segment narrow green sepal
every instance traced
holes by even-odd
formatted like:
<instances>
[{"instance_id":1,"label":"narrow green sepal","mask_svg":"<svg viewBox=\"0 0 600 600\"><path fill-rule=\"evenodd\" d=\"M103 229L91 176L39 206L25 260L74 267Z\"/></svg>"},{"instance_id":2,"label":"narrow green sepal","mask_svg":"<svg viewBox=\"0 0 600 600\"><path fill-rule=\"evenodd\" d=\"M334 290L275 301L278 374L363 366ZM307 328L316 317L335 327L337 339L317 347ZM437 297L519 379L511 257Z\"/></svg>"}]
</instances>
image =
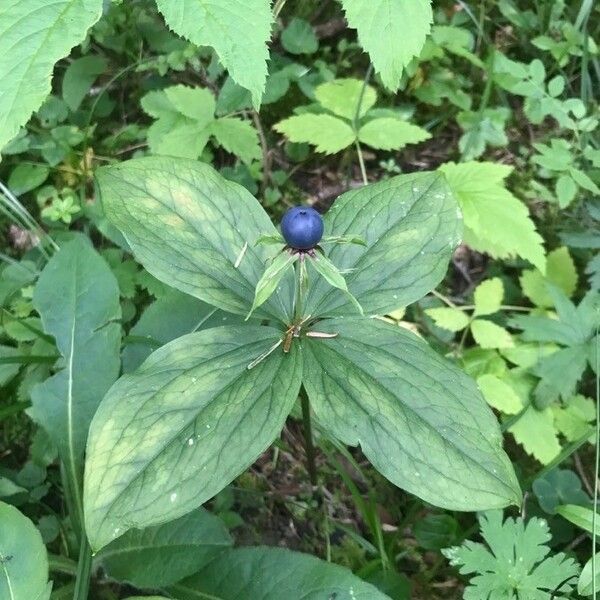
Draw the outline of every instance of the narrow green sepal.
<instances>
[{"instance_id":1,"label":"narrow green sepal","mask_svg":"<svg viewBox=\"0 0 600 600\"><path fill-rule=\"evenodd\" d=\"M256 286L254 300L250 311L244 320L248 320L254 311L264 303L273 294L284 275L293 265L298 259L299 255L286 252L280 252L273 260L267 268Z\"/></svg>"},{"instance_id":2,"label":"narrow green sepal","mask_svg":"<svg viewBox=\"0 0 600 600\"><path fill-rule=\"evenodd\" d=\"M326 236L322 238L320 244L354 244L361 245L366 247L367 245L366 240L360 236L350 235L344 235L342 236Z\"/></svg>"},{"instance_id":3,"label":"narrow green sepal","mask_svg":"<svg viewBox=\"0 0 600 600\"><path fill-rule=\"evenodd\" d=\"M362 307L358 301L349 291L346 281L343 276L334 264L320 252L317 252L313 258L309 259L311 264L315 269L329 284L338 289L339 289L348 295L352 303L361 315L365 315Z\"/></svg>"},{"instance_id":4,"label":"narrow green sepal","mask_svg":"<svg viewBox=\"0 0 600 600\"><path fill-rule=\"evenodd\" d=\"M256 239L255 245L263 244L268 245L274 245L278 244L285 245L285 241L280 234L262 234Z\"/></svg>"}]
</instances>

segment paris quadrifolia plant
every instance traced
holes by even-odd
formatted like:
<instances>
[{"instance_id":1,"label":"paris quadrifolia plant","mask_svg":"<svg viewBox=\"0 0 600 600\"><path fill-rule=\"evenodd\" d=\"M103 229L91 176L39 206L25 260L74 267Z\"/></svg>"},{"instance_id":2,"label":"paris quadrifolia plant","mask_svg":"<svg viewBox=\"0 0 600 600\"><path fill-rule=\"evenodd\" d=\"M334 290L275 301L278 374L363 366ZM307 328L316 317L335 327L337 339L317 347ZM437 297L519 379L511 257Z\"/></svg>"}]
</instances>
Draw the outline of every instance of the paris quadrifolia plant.
<instances>
[{"instance_id":1,"label":"paris quadrifolia plant","mask_svg":"<svg viewBox=\"0 0 600 600\"><path fill-rule=\"evenodd\" d=\"M143 528L176 519L204 504L247 468L277 438L295 403L301 399L306 429L315 418L324 434L361 450L388 480L432 504L453 510L476 511L521 503L521 491L510 462L503 450L499 426L472 379L431 349L420 337L379 317L419 299L440 283L462 231L461 214L442 174L425 172L399 176L342 194L323 218L313 208L297 207L285 213L279 233L257 200L245 188L226 180L205 163L182 159L149 156L98 169L97 186L105 215L122 233L135 257L156 278L215 307L215 314L234 313L227 325L196 330L157 349L137 370L121 377L108 391L93 419L88 440L84 484L84 515L89 543L95 552L132 528Z\"/></svg>"}]
</instances>

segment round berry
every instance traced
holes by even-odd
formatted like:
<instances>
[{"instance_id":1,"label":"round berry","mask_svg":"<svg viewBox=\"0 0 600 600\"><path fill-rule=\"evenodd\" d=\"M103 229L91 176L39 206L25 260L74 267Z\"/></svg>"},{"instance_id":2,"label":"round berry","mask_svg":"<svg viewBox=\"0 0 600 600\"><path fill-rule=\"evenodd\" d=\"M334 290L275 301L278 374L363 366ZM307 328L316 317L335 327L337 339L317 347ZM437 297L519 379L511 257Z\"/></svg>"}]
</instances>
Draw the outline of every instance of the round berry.
<instances>
[{"instance_id":1,"label":"round berry","mask_svg":"<svg viewBox=\"0 0 600 600\"><path fill-rule=\"evenodd\" d=\"M321 215L314 209L310 207L297 206L289 209L285 214L281 222L281 230L284 238L288 245L292 248L300 250L308 250L314 248L319 242L323 236L324 226Z\"/></svg>"}]
</instances>

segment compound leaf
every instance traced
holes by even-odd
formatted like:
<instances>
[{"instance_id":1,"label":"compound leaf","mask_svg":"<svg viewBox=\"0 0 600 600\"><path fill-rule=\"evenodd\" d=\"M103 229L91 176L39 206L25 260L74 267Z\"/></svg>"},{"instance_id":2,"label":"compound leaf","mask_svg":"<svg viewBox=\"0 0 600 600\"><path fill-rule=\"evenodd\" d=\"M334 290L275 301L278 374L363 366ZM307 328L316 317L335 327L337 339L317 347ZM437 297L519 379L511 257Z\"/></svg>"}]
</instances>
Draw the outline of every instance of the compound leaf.
<instances>
[{"instance_id":1,"label":"compound leaf","mask_svg":"<svg viewBox=\"0 0 600 600\"><path fill-rule=\"evenodd\" d=\"M496 420L471 379L432 350L419 338L408 331L374 319L346 318L319 322L318 331L338 335L330 339L307 338L303 343L306 369L303 381L319 423L334 436L349 445L359 445L376 468L391 481L428 502L448 509L472 511L519 504L520 490L511 463L502 449L502 437Z\"/></svg>"},{"instance_id":2,"label":"compound leaf","mask_svg":"<svg viewBox=\"0 0 600 600\"><path fill-rule=\"evenodd\" d=\"M368 85L365 86L362 80L347 78L342 79L336 79L319 85L315 90L315 97L322 106L336 115L350 121L354 121L355 117L362 118L377 101L377 94L374 88ZM358 106L360 100L360 111L358 111Z\"/></svg>"},{"instance_id":3,"label":"compound leaf","mask_svg":"<svg viewBox=\"0 0 600 600\"><path fill-rule=\"evenodd\" d=\"M106 395L92 422L87 452L84 498L86 527L91 545L96 551L132 528L142 528L167 522L191 511L210 499L252 463L273 441L279 433L299 391L302 366L301 356L294 346L289 354L278 351L266 354L282 337L281 331L268 327L241 325L215 328L183 336L154 352L138 370L119 379ZM252 359L265 353L264 359L250 370L248 366Z\"/></svg>"},{"instance_id":4,"label":"compound leaf","mask_svg":"<svg viewBox=\"0 0 600 600\"><path fill-rule=\"evenodd\" d=\"M414 144L431 138L431 135L425 129L399 119L390 117L383 117L374 119L368 122L360 128L358 136L359 140L367 145L377 149L384 150L400 149L409 144Z\"/></svg>"},{"instance_id":5,"label":"compound leaf","mask_svg":"<svg viewBox=\"0 0 600 600\"><path fill-rule=\"evenodd\" d=\"M309 143L315 146L317 151L329 154L337 153L347 147L355 141L356 135L351 126L344 121L334 116L326 114L313 114L307 113L302 115L293 116L281 121L274 126L275 130L284 135L292 142L301 143Z\"/></svg>"}]
</instances>

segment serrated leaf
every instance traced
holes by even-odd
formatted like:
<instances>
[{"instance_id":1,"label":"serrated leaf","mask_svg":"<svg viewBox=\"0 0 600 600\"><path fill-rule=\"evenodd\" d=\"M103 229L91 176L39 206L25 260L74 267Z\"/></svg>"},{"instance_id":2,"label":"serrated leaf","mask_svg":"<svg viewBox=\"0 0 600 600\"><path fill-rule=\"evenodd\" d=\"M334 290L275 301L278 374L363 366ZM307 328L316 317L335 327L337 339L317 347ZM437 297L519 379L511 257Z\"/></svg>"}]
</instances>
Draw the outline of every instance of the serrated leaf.
<instances>
[{"instance_id":1,"label":"serrated leaf","mask_svg":"<svg viewBox=\"0 0 600 600\"><path fill-rule=\"evenodd\" d=\"M494 278L484 281L477 286L474 293L475 310L473 314L476 316L489 315L498 312L502 303L504 295L504 287L501 278Z\"/></svg>"},{"instance_id":2,"label":"serrated leaf","mask_svg":"<svg viewBox=\"0 0 600 600\"><path fill-rule=\"evenodd\" d=\"M560 208L566 208L576 197L578 186L570 175L563 174L558 179L556 183L556 192Z\"/></svg>"},{"instance_id":3,"label":"serrated leaf","mask_svg":"<svg viewBox=\"0 0 600 600\"><path fill-rule=\"evenodd\" d=\"M230 550L220 555L197 574L169 588L173 596L181 600L197 600L201 598L210 598L214 600L304 600L391 600L386 595L345 568L319 559L313 556L281 548L249 547Z\"/></svg>"},{"instance_id":4,"label":"serrated leaf","mask_svg":"<svg viewBox=\"0 0 600 600\"><path fill-rule=\"evenodd\" d=\"M578 278L577 270L567 247L560 247L548 253L546 261L546 273L545 277L539 270L525 270L519 279L523 293L536 305L542 307L553 307L553 301L547 289L547 282L559 287L569 298L573 294L577 286Z\"/></svg>"},{"instance_id":5,"label":"serrated leaf","mask_svg":"<svg viewBox=\"0 0 600 600\"><path fill-rule=\"evenodd\" d=\"M138 260L149 272L160 280L223 310L246 316L251 308L257 283L264 271L269 254L269 248L254 245L262 234L277 234L276 230L268 216L255 198L242 186L226 180L208 165L199 162L165 157L147 157L96 170L98 187L105 212L110 221L122 231ZM282 282L281 288L256 314L257 318L268 316L289 323L293 294L293 278ZM245 246L246 250L238 265L239 257Z\"/></svg>"},{"instance_id":6,"label":"serrated leaf","mask_svg":"<svg viewBox=\"0 0 600 600\"><path fill-rule=\"evenodd\" d=\"M497 258L506 258L517 255L528 260L542 272L545 272L545 259L541 236L537 233L526 206L504 187L503 181L511 171L511 167L487 162L468 162L460 164L446 163L439 168L446 176L449 184L461 207L465 224L465 241L476 250L488 253Z\"/></svg>"},{"instance_id":7,"label":"serrated leaf","mask_svg":"<svg viewBox=\"0 0 600 600\"><path fill-rule=\"evenodd\" d=\"M293 54L311 54L317 51L318 47L318 40L314 30L310 23L303 19L295 17L293 17L281 35L281 41L285 50Z\"/></svg>"},{"instance_id":8,"label":"serrated leaf","mask_svg":"<svg viewBox=\"0 0 600 600\"><path fill-rule=\"evenodd\" d=\"M569 400L566 405L562 406L552 405L555 421L555 427L568 441L573 442L580 439L587 433L593 433L593 426L596 416L594 401L581 395L577 395Z\"/></svg>"},{"instance_id":9,"label":"serrated leaf","mask_svg":"<svg viewBox=\"0 0 600 600\"><path fill-rule=\"evenodd\" d=\"M360 44L369 54L376 70L380 75L385 86L391 90L397 90L404 70L411 60L420 53L430 29L433 18L430 0L341 0L349 26L357 30Z\"/></svg>"},{"instance_id":10,"label":"serrated leaf","mask_svg":"<svg viewBox=\"0 0 600 600\"><path fill-rule=\"evenodd\" d=\"M96 565L101 565L111 578L123 582L127 582L139 588L148 588L157 589L174 583L193 574L219 554L232 545L233 541L222 521L204 509L200 508L192 512L166 524L139 530L131 530L104 548L95 558Z\"/></svg>"},{"instance_id":11,"label":"serrated leaf","mask_svg":"<svg viewBox=\"0 0 600 600\"><path fill-rule=\"evenodd\" d=\"M335 245L328 250L327 257L345 276L349 290L362 306L366 314L384 314L417 300L436 286L445 274L450 256L461 235L461 223L457 213L457 206L442 176L436 173L423 172L395 177L348 192L339 197L324 217L326 235L358 235L365 239L367 247L352 245ZM350 314L354 311L345 295L319 280L309 290L306 313L315 316Z\"/></svg>"},{"instance_id":12,"label":"serrated leaf","mask_svg":"<svg viewBox=\"0 0 600 600\"><path fill-rule=\"evenodd\" d=\"M531 455L544 465L548 464L560 453L561 449L557 433L554 426L554 417L551 409L547 408L540 410L530 405L523 415L509 428L509 432L513 435L517 443L521 444L526 452Z\"/></svg>"},{"instance_id":13,"label":"serrated leaf","mask_svg":"<svg viewBox=\"0 0 600 600\"><path fill-rule=\"evenodd\" d=\"M109 267L85 238L78 237L63 246L44 268L34 290L33 303L42 320L44 331L55 338L58 349L64 360L63 368L51 377L33 388L31 394L32 406L29 412L33 419L42 426L58 449L70 482L73 487L71 491L80 510L82 488L84 453L90 423L102 398L119 375L121 333L118 321L121 316L118 285Z\"/></svg>"},{"instance_id":14,"label":"serrated leaf","mask_svg":"<svg viewBox=\"0 0 600 600\"><path fill-rule=\"evenodd\" d=\"M395 118L388 118L384 117L374 119L369 121L359 129L358 137L360 141L367 145L377 149L385 150L400 149L409 144L414 144L431 138L431 135L425 129Z\"/></svg>"},{"instance_id":15,"label":"serrated leaf","mask_svg":"<svg viewBox=\"0 0 600 600\"><path fill-rule=\"evenodd\" d=\"M517 414L522 410L523 404L519 396L507 381L493 374L485 374L477 378L478 385L485 399L490 406L506 414Z\"/></svg>"},{"instance_id":16,"label":"serrated leaf","mask_svg":"<svg viewBox=\"0 0 600 600\"><path fill-rule=\"evenodd\" d=\"M315 90L315 97L322 106L336 115L353 122L356 117L361 119L377 101L377 94L374 88L357 79L346 78L344 79L337 79L319 85ZM358 111L358 104L361 100L360 111Z\"/></svg>"},{"instance_id":17,"label":"serrated leaf","mask_svg":"<svg viewBox=\"0 0 600 600\"><path fill-rule=\"evenodd\" d=\"M244 162L248 164L255 160L260 159L262 155L257 131L249 122L238 118L230 117L226 117L215 120L210 126L210 133L215 137L217 142L221 146L227 151L237 156Z\"/></svg>"},{"instance_id":18,"label":"serrated leaf","mask_svg":"<svg viewBox=\"0 0 600 600\"><path fill-rule=\"evenodd\" d=\"M0 597L9 600L47 600L50 595L51 585L48 581L48 560L46 550L40 533L31 521L11 505L0 502L0 558L2 567L0 571Z\"/></svg>"},{"instance_id":19,"label":"serrated leaf","mask_svg":"<svg viewBox=\"0 0 600 600\"><path fill-rule=\"evenodd\" d=\"M195 121L200 125L208 125L214 118L214 114L216 106L216 102L214 96L207 88L193 87L182 85L174 85L163 90L166 98L174 111L186 117Z\"/></svg>"},{"instance_id":20,"label":"serrated leaf","mask_svg":"<svg viewBox=\"0 0 600 600\"><path fill-rule=\"evenodd\" d=\"M287 118L274 125L274 129L287 137L290 141L298 143L309 143L315 146L317 151L329 154L337 153L352 144L356 138L355 133L349 124L338 118L327 114L312 114L308 113Z\"/></svg>"},{"instance_id":21,"label":"serrated leaf","mask_svg":"<svg viewBox=\"0 0 600 600\"><path fill-rule=\"evenodd\" d=\"M267 43L270 38L273 17L269 0L248 0L241 2L234 0L157 0L157 5L167 24L174 32L199 46L210 46L214 48L221 62L236 82L252 92L253 106L258 110L265 87L268 54Z\"/></svg>"},{"instance_id":22,"label":"serrated leaf","mask_svg":"<svg viewBox=\"0 0 600 600\"><path fill-rule=\"evenodd\" d=\"M132 528L143 528L164 523L188 513L210 499L251 464L277 437L297 397L302 370L302 357L293 344L290 353L272 352L252 369L247 368L253 358L265 353L281 338L281 330L268 327L241 325L214 328L181 337L154 352L137 371L119 379L106 395L92 423L87 451L84 497L86 528L91 547L97 551Z\"/></svg>"},{"instance_id":23,"label":"serrated leaf","mask_svg":"<svg viewBox=\"0 0 600 600\"><path fill-rule=\"evenodd\" d=\"M507 330L491 321L483 319L475 319L471 324L471 332L475 340L480 347L486 349L508 348L513 346L514 342L510 334Z\"/></svg>"},{"instance_id":24,"label":"serrated leaf","mask_svg":"<svg viewBox=\"0 0 600 600\"><path fill-rule=\"evenodd\" d=\"M246 321L255 310L264 304L275 291L282 279L290 269L292 269L299 256L297 253L292 253L285 251L278 254L268 266L256 286L254 299L250 311L246 317Z\"/></svg>"},{"instance_id":25,"label":"serrated leaf","mask_svg":"<svg viewBox=\"0 0 600 600\"><path fill-rule=\"evenodd\" d=\"M447 330L455 332L460 331L467 327L470 321L469 316L463 311L456 308L445 307L426 309L425 312L428 316L432 318L437 326Z\"/></svg>"},{"instance_id":26,"label":"serrated leaf","mask_svg":"<svg viewBox=\"0 0 600 600\"><path fill-rule=\"evenodd\" d=\"M103 5L102 0L57 0L50 2L43 0L3 0L0 6L0 107L0 151L19 131L34 111L38 109L51 90L51 78L54 64L69 53L72 48L84 39L88 29L101 17Z\"/></svg>"},{"instance_id":27,"label":"serrated leaf","mask_svg":"<svg viewBox=\"0 0 600 600\"><path fill-rule=\"evenodd\" d=\"M519 503L520 490L510 462L502 449L502 439L497 422L471 379L432 350L417 335L378 320L347 318L318 322L319 331L338 335L330 339L307 338L303 343L306 366L303 383L320 424L332 435L349 445L359 445L375 467L392 482L434 505L457 510L477 510Z\"/></svg>"},{"instance_id":28,"label":"serrated leaf","mask_svg":"<svg viewBox=\"0 0 600 600\"><path fill-rule=\"evenodd\" d=\"M74 60L68 67L65 72L62 82L62 97L71 110L75 111L78 109L96 78L106 70L108 63L104 57L96 55L88 55Z\"/></svg>"}]
</instances>

